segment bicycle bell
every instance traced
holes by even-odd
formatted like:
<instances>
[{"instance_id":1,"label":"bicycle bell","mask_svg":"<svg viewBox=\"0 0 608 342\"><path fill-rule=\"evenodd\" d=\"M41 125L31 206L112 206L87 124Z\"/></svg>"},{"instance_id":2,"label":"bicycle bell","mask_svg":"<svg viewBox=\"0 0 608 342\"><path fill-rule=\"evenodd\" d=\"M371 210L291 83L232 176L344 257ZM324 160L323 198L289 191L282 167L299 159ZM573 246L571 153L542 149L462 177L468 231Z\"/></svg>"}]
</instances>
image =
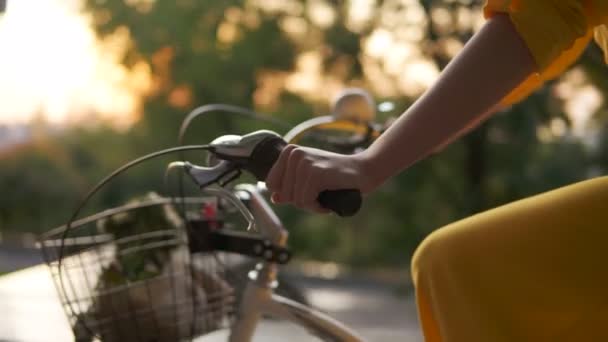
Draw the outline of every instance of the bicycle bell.
<instances>
[{"instance_id":1,"label":"bicycle bell","mask_svg":"<svg viewBox=\"0 0 608 342\"><path fill-rule=\"evenodd\" d=\"M348 88L343 91L337 96L333 102L332 111L332 116L337 120L347 120L361 123L365 123L373 121L376 115L376 108L375 101L369 93L360 88Z\"/></svg>"}]
</instances>

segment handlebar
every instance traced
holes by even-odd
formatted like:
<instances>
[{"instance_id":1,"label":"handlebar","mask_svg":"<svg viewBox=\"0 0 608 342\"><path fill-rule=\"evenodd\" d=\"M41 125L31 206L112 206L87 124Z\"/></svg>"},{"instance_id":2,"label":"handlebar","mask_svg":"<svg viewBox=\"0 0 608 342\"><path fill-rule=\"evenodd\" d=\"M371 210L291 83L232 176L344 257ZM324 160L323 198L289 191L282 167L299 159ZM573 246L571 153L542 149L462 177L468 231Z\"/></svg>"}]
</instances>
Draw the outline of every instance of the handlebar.
<instances>
[{"instance_id":1,"label":"handlebar","mask_svg":"<svg viewBox=\"0 0 608 342\"><path fill-rule=\"evenodd\" d=\"M251 162L244 168L253 173L260 182L265 180L270 170L279 157L281 152L288 145L285 141L278 137L270 137L258 143L251 156ZM340 190L327 190L323 191L318 195L317 200L322 207L330 210L342 217L352 216L358 212L362 203L362 197L359 189L342 189Z\"/></svg>"},{"instance_id":2,"label":"handlebar","mask_svg":"<svg viewBox=\"0 0 608 342\"><path fill-rule=\"evenodd\" d=\"M315 130L332 130L351 133L356 136L347 139L335 140L331 142L334 146L351 151L364 147L381 135L384 130L384 125L372 122L375 117L375 110L373 100L363 91L350 89L335 101L333 115L317 117L310 119L299 124L286 133L283 137L271 131L261 130L243 136L227 135L215 139L210 145L210 151L212 155L222 161L211 167L202 167L186 163L176 163L185 167L190 175L199 186L203 188L213 183L224 185L237 177L241 170L246 170L255 176L257 180L264 181L272 167L287 144L297 143L308 132ZM362 198L359 189L343 189L339 190L327 190L320 193L317 199L321 206L334 212L340 216L351 216L357 213L361 206Z\"/></svg>"},{"instance_id":3,"label":"handlebar","mask_svg":"<svg viewBox=\"0 0 608 342\"><path fill-rule=\"evenodd\" d=\"M233 135L225 136L218 138L209 145L209 150L215 157L222 161L211 167L203 167L184 162L172 162L169 167L179 167L184 168L199 187L204 188L214 183L224 185L237 177L242 169L247 171L256 177L257 181L265 181L271 169L278 159L283 149L287 146L287 142L277 134L270 131L260 130L241 137ZM362 198L360 191L356 189L344 189L342 190L327 190L320 193L317 199L321 206L334 212L340 216L351 216L357 213L361 206Z\"/></svg>"}]
</instances>

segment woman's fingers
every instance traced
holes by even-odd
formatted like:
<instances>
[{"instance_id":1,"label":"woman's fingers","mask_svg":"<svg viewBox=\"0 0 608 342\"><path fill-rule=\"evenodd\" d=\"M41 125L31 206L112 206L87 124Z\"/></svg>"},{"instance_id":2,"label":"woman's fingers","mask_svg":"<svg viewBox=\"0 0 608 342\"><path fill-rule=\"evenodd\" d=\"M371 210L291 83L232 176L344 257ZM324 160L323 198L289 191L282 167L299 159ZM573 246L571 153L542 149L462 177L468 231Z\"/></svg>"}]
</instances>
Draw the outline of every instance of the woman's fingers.
<instances>
[{"instance_id":1,"label":"woman's fingers","mask_svg":"<svg viewBox=\"0 0 608 342\"><path fill-rule=\"evenodd\" d=\"M306 208L309 203L307 203L306 199L303 195L305 190L308 186L309 182L312 177L312 165L308 159L305 157L300 159L297 168L297 173L295 181L294 190L293 203L297 206L302 208Z\"/></svg>"},{"instance_id":2,"label":"woman's fingers","mask_svg":"<svg viewBox=\"0 0 608 342\"><path fill-rule=\"evenodd\" d=\"M306 184L302 189L300 193L300 200L302 204L301 206L311 211L319 213L329 213L331 210L321 207L317 199L320 192L324 190L322 188L322 184L323 178L321 173L317 170L313 168L309 174Z\"/></svg>"},{"instance_id":3,"label":"woman's fingers","mask_svg":"<svg viewBox=\"0 0 608 342\"><path fill-rule=\"evenodd\" d=\"M279 192L279 202L288 203L292 203L294 200L294 190L297 177L297 168L300 161L304 156L305 152L299 148L295 148L291 150L287 160L286 167L283 177L281 181L281 186Z\"/></svg>"},{"instance_id":4,"label":"woman's fingers","mask_svg":"<svg viewBox=\"0 0 608 342\"><path fill-rule=\"evenodd\" d=\"M287 163L292 150L293 150L297 147L294 145L287 145L283 150L280 155L278 159L273 166L269 172L266 179L266 184L269 190L273 193L279 193L282 187L282 183L287 166ZM273 200L275 200L276 195L273 194Z\"/></svg>"},{"instance_id":5,"label":"woman's fingers","mask_svg":"<svg viewBox=\"0 0 608 342\"><path fill-rule=\"evenodd\" d=\"M319 150L288 145L281 153L277 161L270 171L266 180L267 185L272 194L271 198L273 202L278 204L291 203L301 208L318 213L329 213L327 209L320 207L317 199L320 191L354 187L350 184L356 184L358 174L354 173L352 167L353 163L343 156Z\"/></svg>"}]
</instances>

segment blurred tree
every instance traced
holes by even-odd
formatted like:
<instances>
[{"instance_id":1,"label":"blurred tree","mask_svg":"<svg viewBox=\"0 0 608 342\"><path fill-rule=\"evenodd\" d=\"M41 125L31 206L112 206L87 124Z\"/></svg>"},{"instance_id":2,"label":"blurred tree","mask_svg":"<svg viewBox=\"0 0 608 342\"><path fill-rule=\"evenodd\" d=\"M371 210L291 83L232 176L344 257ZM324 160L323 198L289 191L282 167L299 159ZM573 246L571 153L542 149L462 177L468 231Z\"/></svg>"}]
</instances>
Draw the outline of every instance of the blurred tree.
<instances>
[{"instance_id":1,"label":"blurred tree","mask_svg":"<svg viewBox=\"0 0 608 342\"><path fill-rule=\"evenodd\" d=\"M0 157L3 162L3 166L0 170L0 186L3 194L0 198L0 232L15 232L20 231L39 232L60 224L66 218L76 199L78 189L82 187L84 180L71 166L70 157L61 147L47 139L41 139L30 143L15 147L9 151L5 151ZM62 213L61 218L56 213Z\"/></svg>"},{"instance_id":2,"label":"blurred tree","mask_svg":"<svg viewBox=\"0 0 608 342\"><path fill-rule=\"evenodd\" d=\"M401 69L411 64L423 66L432 74L444 68L458 51L480 26L481 0L448 0L341 2L311 0L275 2L254 1L136 1L106 0L88 2L97 19L97 27L103 36L126 28L132 43L126 64L141 58L151 65L156 81L155 92L146 102L144 118L134 130L156 147L171 143L181 116L173 114L203 103L222 101L268 109L292 123L307 117L312 110L319 112L328 111L328 90L353 85L364 86L375 91L377 95L408 104L421 92L410 89ZM412 251L417 243L428 231L453 220L484 209L584 178L591 162L584 146L566 133L541 142L537 133L558 118L569 129L570 122L561 101L555 97L550 86L484 124L439 155L419 164L366 201L368 208L356 221L318 220L289 209L283 210L287 223L294 226L292 242L315 256L340 258L344 261L367 263L371 260L395 262L404 250ZM197 139L254 127L250 121L239 128L220 116L196 126ZM597 65L586 62L585 69L594 83L606 82ZM412 56L396 61L394 56L405 53L406 48ZM338 246L328 252L323 246ZM375 64L380 74L373 72Z\"/></svg>"},{"instance_id":3,"label":"blurred tree","mask_svg":"<svg viewBox=\"0 0 608 342\"><path fill-rule=\"evenodd\" d=\"M222 102L251 107L253 94L257 87L259 73L266 70L287 71L293 67L294 47L281 30L276 19L252 8L245 8L245 1L240 0L218 1L195 1L191 0L169 1L136 1L106 0L88 2L99 32L103 36L126 32L130 43L124 62L132 65L143 60L151 66L154 77L154 88L143 108L144 117L133 129L135 135L141 138L142 149L153 149L174 145L176 141L176 133L186 112L201 104ZM204 126L198 125L196 135L197 141L204 141L223 132L234 133L235 127L225 115L215 115L214 120L205 120Z\"/></svg>"},{"instance_id":4,"label":"blurred tree","mask_svg":"<svg viewBox=\"0 0 608 342\"><path fill-rule=\"evenodd\" d=\"M480 0L406 0L362 1L296 0L274 1L252 0L199 1L193 0L87 0L87 8L101 37L123 36L127 47L123 62L126 66L149 65L154 82L143 107L141 120L123 134L101 129L94 132L78 130L70 132L58 146L59 152L47 155L38 148L8 158L12 166L0 170L0 180L8 184L31 164L40 163L62 175L57 183L39 185L45 194L35 198L40 203L54 199L60 189L82 189L83 182L89 184L129 158L175 144L178 128L186 112L201 104L225 102L263 110L294 125L314 113L327 113L333 95L344 86L361 86L371 90L378 99L394 101L403 110L429 85L483 22ZM280 208L280 214L291 231L291 242L301 255L364 265L379 263L403 264L420 240L433 229L473 213L608 171L608 112L603 102L590 122L594 138L582 140L574 133L572 116L566 103L574 94L556 95L556 86L568 80L556 80L526 100L499 114L439 154L419 163L366 200L364 210L356 219L345 220L307 215L291 208ZM232 120L225 114L216 113L192 124L187 142L204 143L217 136L228 133L238 134L261 128L281 129L253 120ZM97 207L124 200L128 193L158 185L160 166L148 165L114 184L96 202ZM602 94L608 93L607 70L596 47L591 46L579 63L574 66ZM0 208L3 227L22 226L15 213L20 210L33 211L25 199L17 201L5 199ZM12 195L24 187L6 185Z\"/></svg>"}]
</instances>

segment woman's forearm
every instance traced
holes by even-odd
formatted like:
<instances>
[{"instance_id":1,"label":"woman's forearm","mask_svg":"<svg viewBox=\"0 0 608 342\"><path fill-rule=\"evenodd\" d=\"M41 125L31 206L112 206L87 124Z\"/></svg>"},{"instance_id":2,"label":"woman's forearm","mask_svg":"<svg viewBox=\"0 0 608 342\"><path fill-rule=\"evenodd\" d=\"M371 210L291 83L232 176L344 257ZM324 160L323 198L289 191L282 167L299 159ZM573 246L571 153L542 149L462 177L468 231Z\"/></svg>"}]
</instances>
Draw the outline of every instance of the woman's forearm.
<instances>
[{"instance_id":1,"label":"woman's forearm","mask_svg":"<svg viewBox=\"0 0 608 342\"><path fill-rule=\"evenodd\" d=\"M453 142L457 140L464 135L465 135L479 125L488 118L492 116L499 108L499 105L495 105L485 112L478 117L475 121L471 122L466 126L456 133L450 136L450 138L444 141L438 146L433 149L432 153L438 153Z\"/></svg>"},{"instance_id":2,"label":"woman's forearm","mask_svg":"<svg viewBox=\"0 0 608 342\"><path fill-rule=\"evenodd\" d=\"M484 27L469 41L463 50L446 68L436 83L411 107L371 146L361 156L369 166L368 172L374 187L453 140L472 127L476 125L493 110L502 98L536 71L536 65L533 58L525 44L506 15L498 15L488 21Z\"/></svg>"}]
</instances>

